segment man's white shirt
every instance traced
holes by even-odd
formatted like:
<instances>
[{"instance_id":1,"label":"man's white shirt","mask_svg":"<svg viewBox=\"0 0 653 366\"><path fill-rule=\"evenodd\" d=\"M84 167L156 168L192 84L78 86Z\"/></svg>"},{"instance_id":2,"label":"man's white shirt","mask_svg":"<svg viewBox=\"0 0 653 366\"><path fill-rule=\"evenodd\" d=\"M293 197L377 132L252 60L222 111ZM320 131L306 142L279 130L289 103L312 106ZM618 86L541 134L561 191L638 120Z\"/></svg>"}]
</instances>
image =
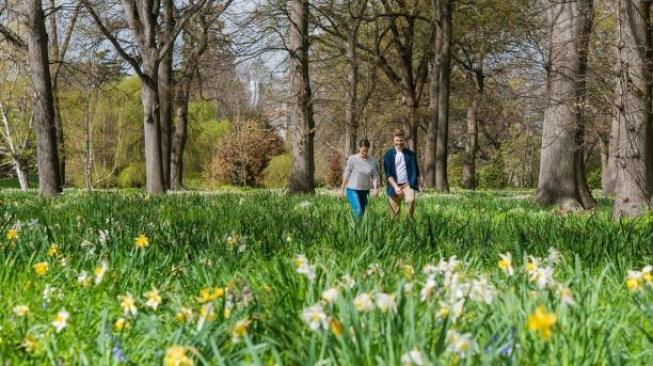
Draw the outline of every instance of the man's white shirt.
<instances>
[{"instance_id":1,"label":"man's white shirt","mask_svg":"<svg viewBox=\"0 0 653 366\"><path fill-rule=\"evenodd\" d=\"M406 184L408 179L407 175L407 171L405 159L404 155L402 151L397 150L395 158L395 167L397 178L397 184Z\"/></svg>"}]
</instances>

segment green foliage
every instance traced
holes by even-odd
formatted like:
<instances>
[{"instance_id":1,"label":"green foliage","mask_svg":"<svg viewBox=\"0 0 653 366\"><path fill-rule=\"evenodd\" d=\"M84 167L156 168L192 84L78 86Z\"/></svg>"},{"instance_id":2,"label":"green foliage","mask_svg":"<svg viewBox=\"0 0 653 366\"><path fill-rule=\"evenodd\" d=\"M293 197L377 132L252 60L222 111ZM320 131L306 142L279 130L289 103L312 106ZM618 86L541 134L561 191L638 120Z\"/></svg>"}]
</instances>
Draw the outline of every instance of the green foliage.
<instances>
[{"instance_id":1,"label":"green foliage","mask_svg":"<svg viewBox=\"0 0 653 366\"><path fill-rule=\"evenodd\" d=\"M226 120L216 120L217 111L214 103L206 101L192 101L189 106L188 140L184 158L184 170L185 178L198 179L207 173L210 169L211 160L215 155L221 140L232 130L232 125L230 121Z\"/></svg>"},{"instance_id":2,"label":"green foliage","mask_svg":"<svg viewBox=\"0 0 653 366\"><path fill-rule=\"evenodd\" d=\"M501 188L505 187L507 183L506 178L504 172L504 165L503 158L501 154L499 155L482 166L479 171L479 188L486 189L494 189Z\"/></svg>"},{"instance_id":3,"label":"green foliage","mask_svg":"<svg viewBox=\"0 0 653 366\"><path fill-rule=\"evenodd\" d=\"M145 186L145 167L143 162L137 162L126 167L118 174L117 183L120 188L136 188Z\"/></svg>"},{"instance_id":4,"label":"green foliage","mask_svg":"<svg viewBox=\"0 0 653 366\"><path fill-rule=\"evenodd\" d=\"M292 154L288 152L274 157L270 161L264 172L263 185L268 188L286 188L291 171L293 162Z\"/></svg>"}]
</instances>

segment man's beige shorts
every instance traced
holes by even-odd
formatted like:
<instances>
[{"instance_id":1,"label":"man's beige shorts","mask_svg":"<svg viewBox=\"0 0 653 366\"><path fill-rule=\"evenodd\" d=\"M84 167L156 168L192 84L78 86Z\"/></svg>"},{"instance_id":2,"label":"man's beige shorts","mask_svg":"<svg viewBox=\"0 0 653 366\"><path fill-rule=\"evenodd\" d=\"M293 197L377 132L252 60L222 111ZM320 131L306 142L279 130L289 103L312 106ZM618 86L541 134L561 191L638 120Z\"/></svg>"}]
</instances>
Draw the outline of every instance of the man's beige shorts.
<instances>
[{"instance_id":1,"label":"man's beige shorts","mask_svg":"<svg viewBox=\"0 0 653 366\"><path fill-rule=\"evenodd\" d=\"M403 194L400 196L396 195L389 198L390 208L393 215L397 215L400 213L401 201L404 200L407 206L408 213L411 217L414 210L415 196L415 192L408 184L404 184L399 186Z\"/></svg>"}]
</instances>

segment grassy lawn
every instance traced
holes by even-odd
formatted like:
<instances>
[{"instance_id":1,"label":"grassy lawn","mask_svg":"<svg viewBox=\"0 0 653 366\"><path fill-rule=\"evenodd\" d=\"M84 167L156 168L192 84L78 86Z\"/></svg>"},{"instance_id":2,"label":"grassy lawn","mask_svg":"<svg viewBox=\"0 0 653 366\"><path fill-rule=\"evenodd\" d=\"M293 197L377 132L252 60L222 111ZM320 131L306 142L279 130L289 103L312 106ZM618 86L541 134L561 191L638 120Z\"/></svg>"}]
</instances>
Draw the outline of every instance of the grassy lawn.
<instances>
[{"instance_id":1,"label":"grassy lawn","mask_svg":"<svg viewBox=\"0 0 653 366\"><path fill-rule=\"evenodd\" d=\"M72 190L55 200L40 199L35 193L0 192L0 364L117 365L234 365L239 364L274 365L432 365L550 365L650 364L653 359L653 278L649 272L629 272L653 263L653 216L619 223L609 220L609 202L601 199L599 209L587 214L566 215L534 205L528 198L531 192L505 191L419 196L415 222L392 219L388 215L385 198L373 199L364 223L354 225L346 202L330 195L291 197L262 191L146 196L136 191L88 193Z\"/></svg>"}]
</instances>

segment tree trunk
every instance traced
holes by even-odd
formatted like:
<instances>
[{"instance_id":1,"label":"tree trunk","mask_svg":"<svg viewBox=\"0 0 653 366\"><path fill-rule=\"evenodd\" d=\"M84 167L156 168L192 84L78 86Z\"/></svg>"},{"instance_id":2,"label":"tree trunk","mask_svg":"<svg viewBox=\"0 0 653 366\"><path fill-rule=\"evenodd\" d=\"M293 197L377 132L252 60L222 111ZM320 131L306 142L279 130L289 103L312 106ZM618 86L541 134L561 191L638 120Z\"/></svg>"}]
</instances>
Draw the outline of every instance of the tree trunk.
<instances>
[{"instance_id":1,"label":"tree trunk","mask_svg":"<svg viewBox=\"0 0 653 366\"><path fill-rule=\"evenodd\" d=\"M34 96L33 116L37 142L37 161L39 177L39 189L41 194L48 196L56 196L62 189L60 175L55 122L54 102L49 64L48 49L48 37L45 24L45 15L40 0L24 0L23 4L27 17L28 61Z\"/></svg>"},{"instance_id":2,"label":"tree trunk","mask_svg":"<svg viewBox=\"0 0 653 366\"><path fill-rule=\"evenodd\" d=\"M359 117L357 113L358 109L357 105L358 93L359 69L357 55L357 30L355 27L350 34L347 46L347 56L349 65L347 83L347 105L346 112L347 144L346 151L348 155L354 155L357 151L358 129L359 124L358 119Z\"/></svg>"},{"instance_id":3,"label":"tree trunk","mask_svg":"<svg viewBox=\"0 0 653 366\"><path fill-rule=\"evenodd\" d=\"M650 208L652 191L653 157L651 153L653 146L653 132L651 107L652 99L651 53L650 14L650 1L619 0L618 33L621 46L619 50L620 71L617 86L618 130L615 142L619 147L615 155L616 163L616 178L615 201L613 213L614 218L639 216L643 214Z\"/></svg>"},{"instance_id":4,"label":"tree trunk","mask_svg":"<svg viewBox=\"0 0 653 366\"><path fill-rule=\"evenodd\" d=\"M315 126L313 116L312 95L309 72L309 40L308 27L309 5L307 0L291 0L289 6L290 20L289 39L290 61L289 74L290 90L289 113L293 139L292 143L293 163L291 174L289 178L288 189L290 193L313 193L315 188L314 175L315 168L314 155L314 146Z\"/></svg>"},{"instance_id":5,"label":"tree trunk","mask_svg":"<svg viewBox=\"0 0 653 366\"><path fill-rule=\"evenodd\" d=\"M449 189L447 169L448 149L448 132L450 77L451 41L452 5L451 0L432 0L437 7L436 11L439 26L437 37L441 37L441 47L440 54L441 60L439 70L438 114L437 138L435 159L436 163L435 168L435 190L448 193Z\"/></svg>"},{"instance_id":6,"label":"tree trunk","mask_svg":"<svg viewBox=\"0 0 653 366\"><path fill-rule=\"evenodd\" d=\"M404 96L404 103L407 123L408 129L408 139L407 137L408 148L417 154L418 152L418 133L419 127L418 106L415 99L412 95L410 96Z\"/></svg>"},{"instance_id":7,"label":"tree trunk","mask_svg":"<svg viewBox=\"0 0 653 366\"><path fill-rule=\"evenodd\" d=\"M27 168L25 162L18 158L12 158L12 162L19 182L20 188L23 191L27 191L29 188L29 181L28 177Z\"/></svg>"},{"instance_id":8,"label":"tree trunk","mask_svg":"<svg viewBox=\"0 0 653 366\"><path fill-rule=\"evenodd\" d=\"M183 75L177 87L178 88L176 102L176 119L172 146L171 169L171 187L174 191L183 189L183 155L187 138L188 110L190 95L190 90L194 66L187 66ZM194 62L192 59L187 62Z\"/></svg>"},{"instance_id":9,"label":"tree trunk","mask_svg":"<svg viewBox=\"0 0 653 366\"><path fill-rule=\"evenodd\" d=\"M483 60L480 56L478 62L479 62L478 69L468 77L472 83L472 93L470 103L467 113L467 126L465 146L463 161L463 180L462 184L465 189L476 189L476 155L478 148L478 111L482 96L484 83L484 77L482 69L482 64Z\"/></svg>"},{"instance_id":10,"label":"tree trunk","mask_svg":"<svg viewBox=\"0 0 653 366\"><path fill-rule=\"evenodd\" d=\"M594 206L593 200L586 189L587 184L585 178L582 155L583 127L583 118L582 109L585 102L586 86L586 71L588 42L592 21L592 0L579 0L572 2L558 2L551 4L550 23L551 21L548 87L548 104L545 110L542 142L541 163L536 200L542 204L555 204L567 211L575 211Z\"/></svg>"},{"instance_id":11,"label":"tree trunk","mask_svg":"<svg viewBox=\"0 0 653 366\"><path fill-rule=\"evenodd\" d=\"M52 78L52 86L54 109L54 117L56 132L56 136L58 148L60 177L62 186L65 185L65 157L64 131L61 114L58 90L58 79L51 70ZM58 36L58 30L56 13L54 12L48 15L49 20L51 43L50 41L51 55L52 59L57 62L62 62ZM56 0L50 0L51 12L56 8Z\"/></svg>"},{"instance_id":12,"label":"tree trunk","mask_svg":"<svg viewBox=\"0 0 653 366\"><path fill-rule=\"evenodd\" d=\"M171 155L172 133L172 113L173 109L172 92L174 88L173 69L173 47L162 59L159 69L159 83L158 87L159 95L161 134L161 146L164 187L169 188L171 179ZM172 0L166 0L163 2L164 8L164 16L163 37L166 41L170 41L174 36L175 19L174 18L174 6Z\"/></svg>"},{"instance_id":13,"label":"tree trunk","mask_svg":"<svg viewBox=\"0 0 653 366\"><path fill-rule=\"evenodd\" d=\"M429 85L430 89L429 98L429 118L427 130L426 142L424 178L426 187L434 188L436 180L435 174L438 121L439 93L439 83L440 77L442 40L441 33L437 30L439 27L435 16L439 13L438 8L437 0L432 0L432 6L433 20L431 26L433 28L432 32L436 34L434 45L434 50L429 72L429 77L430 81Z\"/></svg>"},{"instance_id":14,"label":"tree trunk","mask_svg":"<svg viewBox=\"0 0 653 366\"><path fill-rule=\"evenodd\" d=\"M603 143L602 160L602 189L604 194L609 195L614 195L616 188L616 157L618 154L618 149L619 147L617 141L619 134L619 119L615 115L611 123L611 128L607 140Z\"/></svg>"},{"instance_id":15,"label":"tree trunk","mask_svg":"<svg viewBox=\"0 0 653 366\"><path fill-rule=\"evenodd\" d=\"M147 192L156 194L165 192L165 187L163 179L163 170L161 146L161 140L159 114L159 105L157 87L157 72L150 72L149 75L153 75L152 81L142 81L142 91L141 95L144 111L144 141L146 169L146 188Z\"/></svg>"}]
</instances>

